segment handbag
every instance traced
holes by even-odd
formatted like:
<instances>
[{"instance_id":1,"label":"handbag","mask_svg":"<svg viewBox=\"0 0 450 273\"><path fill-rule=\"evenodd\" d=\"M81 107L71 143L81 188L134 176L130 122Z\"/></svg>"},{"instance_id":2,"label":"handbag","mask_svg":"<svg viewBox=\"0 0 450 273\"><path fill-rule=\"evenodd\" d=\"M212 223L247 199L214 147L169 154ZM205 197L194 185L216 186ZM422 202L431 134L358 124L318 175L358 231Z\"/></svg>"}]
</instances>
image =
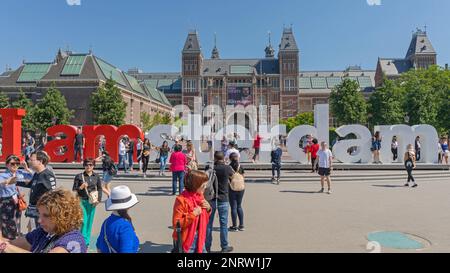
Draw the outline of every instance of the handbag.
<instances>
[{"instance_id":1,"label":"handbag","mask_svg":"<svg viewBox=\"0 0 450 273\"><path fill-rule=\"evenodd\" d=\"M243 191L245 188L245 180L243 175L239 173L240 167L240 165L238 165L237 172L235 172L231 178L230 187L233 191Z\"/></svg>"},{"instance_id":2,"label":"handbag","mask_svg":"<svg viewBox=\"0 0 450 273\"><path fill-rule=\"evenodd\" d=\"M26 201L25 200L23 196L21 196L18 186L17 188L18 196L17 207L18 205L18 210L21 212L26 210L28 206Z\"/></svg>"},{"instance_id":3,"label":"handbag","mask_svg":"<svg viewBox=\"0 0 450 273\"><path fill-rule=\"evenodd\" d=\"M98 192L97 190L90 192L88 192L87 187L85 188L84 189L87 194L89 199L89 203L92 204L98 203ZM84 175L82 172L82 178L84 184L85 182Z\"/></svg>"}]
</instances>

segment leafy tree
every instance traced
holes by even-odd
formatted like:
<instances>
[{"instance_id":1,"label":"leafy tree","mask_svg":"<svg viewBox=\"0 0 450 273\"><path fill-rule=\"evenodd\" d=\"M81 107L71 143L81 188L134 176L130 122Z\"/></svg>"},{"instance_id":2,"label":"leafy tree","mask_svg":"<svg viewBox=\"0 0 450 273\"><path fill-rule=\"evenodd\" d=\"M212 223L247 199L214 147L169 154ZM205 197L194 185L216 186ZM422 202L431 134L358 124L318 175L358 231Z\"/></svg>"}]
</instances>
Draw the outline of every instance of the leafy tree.
<instances>
[{"instance_id":1,"label":"leafy tree","mask_svg":"<svg viewBox=\"0 0 450 273\"><path fill-rule=\"evenodd\" d=\"M348 79L344 79L341 83L333 88L330 95L330 104L331 110L334 116L340 124L365 124L367 121L367 103L364 97L360 91L359 85L356 81Z\"/></svg>"},{"instance_id":2,"label":"leafy tree","mask_svg":"<svg viewBox=\"0 0 450 273\"><path fill-rule=\"evenodd\" d=\"M294 128L301 125L314 125L314 120L313 113L311 112L303 112L305 113L300 113L296 115L297 116L281 120L280 123L286 125L286 129L288 133L290 131Z\"/></svg>"},{"instance_id":3,"label":"leafy tree","mask_svg":"<svg viewBox=\"0 0 450 273\"><path fill-rule=\"evenodd\" d=\"M91 110L93 114L95 124L105 124L118 126L123 125L125 120L127 103L123 99L121 92L117 86L114 80L110 79L106 81L105 85L101 86L92 94L91 101Z\"/></svg>"},{"instance_id":4,"label":"leafy tree","mask_svg":"<svg viewBox=\"0 0 450 273\"><path fill-rule=\"evenodd\" d=\"M371 114L369 121L370 125L381 125L400 124L404 122L405 113L403 109L404 94L401 89L397 87L394 81L386 79L383 79L383 84L371 95L369 99L369 103L368 107Z\"/></svg>"},{"instance_id":5,"label":"leafy tree","mask_svg":"<svg viewBox=\"0 0 450 273\"><path fill-rule=\"evenodd\" d=\"M13 108L18 108L25 109L26 111L26 115L22 120L22 127L26 130L36 130L33 120L34 105L31 99L27 97L23 90L21 89L20 88L20 93L18 99L13 102L12 105Z\"/></svg>"},{"instance_id":6,"label":"leafy tree","mask_svg":"<svg viewBox=\"0 0 450 273\"><path fill-rule=\"evenodd\" d=\"M33 110L32 118L35 128L36 128L43 132L49 127L60 124L69 124L70 119L73 117L73 110L68 109L66 100L59 90L55 88L54 84L47 90L45 95L40 102L38 102Z\"/></svg>"}]
</instances>

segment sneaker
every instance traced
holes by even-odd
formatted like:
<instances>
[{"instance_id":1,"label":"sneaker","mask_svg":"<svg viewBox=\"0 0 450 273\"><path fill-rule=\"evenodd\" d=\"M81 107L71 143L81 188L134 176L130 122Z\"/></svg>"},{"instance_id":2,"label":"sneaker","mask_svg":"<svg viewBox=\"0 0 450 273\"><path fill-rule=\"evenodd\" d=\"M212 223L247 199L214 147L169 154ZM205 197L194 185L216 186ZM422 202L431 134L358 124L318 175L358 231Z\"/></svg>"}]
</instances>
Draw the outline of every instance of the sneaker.
<instances>
[{"instance_id":1,"label":"sneaker","mask_svg":"<svg viewBox=\"0 0 450 273\"><path fill-rule=\"evenodd\" d=\"M148 176L144 173L143 177L146 178Z\"/></svg>"},{"instance_id":2,"label":"sneaker","mask_svg":"<svg viewBox=\"0 0 450 273\"><path fill-rule=\"evenodd\" d=\"M234 232L238 231L238 227L234 226L230 226L232 227L228 227L230 228L228 229L230 232Z\"/></svg>"},{"instance_id":3,"label":"sneaker","mask_svg":"<svg viewBox=\"0 0 450 273\"><path fill-rule=\"evenodd\" d=\"M272 183L275 183L276 179L275 181L275 177L272 177L271 180Z\"/></svg>"},{"instance_id":4,"label":"sneaker","mask_svg":"<svg viewBox=\"0 0 450 273\"><path fill-rule=\"evenodd\" d=\"M222 249L221 252L222 253L228 253L233 251L235 249L231 246L229 246L227 247Z\"/></svg>"},{"instance_id":5,"label":"sneaker","mask_svg":"<svg viewBox=\"0 0 450 273\"><path fill-rule=\"evenodd\" d=\"M280 179L278 177L276 180L277 185L281 184L280 183Z\"/></svg>"},{"instance_id":6,"label":"sneaker","mask_svg":"<svg viewBox=\"0 0 450 273\"><path fill-rule=\"evenodd\" d=\"M418 184L414 184L412 187L414 188L418 186Z\"/></svg>"},{"instance_id":7,"label":"sneaker","mask_svg":"<svg viewBox=\"0 0 450 273\"><path fill-rule=\"evenodd\" d=\"M317 192L319 193L323 193L324 191L323 187L320 191Z\"/></svg>"},{"instance_id":8,"label":"sneaker","mask_svg":"<svg viewBox=\"0 0 450 273\"><path fill-rule=\"evenodd\" d=\"M405 187L408 187L409 185L409 183L404 184Z\"/></svg>"},{"instance_id":9,"label":"sneaker","mask_svg":"<svg viewBox=\"0 0 450 273\"><path fill-rule=\"evenodd\" d=\"M333 191L329 190L328 189L327 194L331 194L332 192Z\"/></svg>"},{"instance_id":10,"label":"sneaker","mask_svg":"<svg viewBox=\"0 0 450 273\"><path fill-rule=\"evenodd\" d=\"M239 226L238 229L240 231L245 231L245 230L244 226Z\"/></svg>"}]
</instances>

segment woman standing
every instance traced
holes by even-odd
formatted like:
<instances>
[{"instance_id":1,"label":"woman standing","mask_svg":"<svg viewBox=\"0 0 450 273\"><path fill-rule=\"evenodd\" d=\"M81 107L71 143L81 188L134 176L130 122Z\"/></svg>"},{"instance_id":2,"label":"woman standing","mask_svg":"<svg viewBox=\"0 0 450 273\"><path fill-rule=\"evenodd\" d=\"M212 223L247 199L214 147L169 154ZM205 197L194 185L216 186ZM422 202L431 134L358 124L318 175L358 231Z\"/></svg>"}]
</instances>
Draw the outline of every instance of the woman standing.
<instances>
[{"instance_id":1,"label":"woman standing","mask_svg":"<svg viewBox=\"0 0 450 273\"><path fill-rule=\"evenodd\" d=\"M379 130L377 131L372 139L372 145L371 149L373 153L373 157L374 161L373 163L377 164L377 163L381 164L380 158L379 155L381 147L381 141L382 141Z\"/></svg>"},{"instance_id":2,"label":"woman standing","mask_svg":"<svg viewBox=\"0 0 450 273\"><path fill-rule=\"evenodd\" d=\"M192 142L188 142L186 148L187 148L186 152L187 166L187 172L189 172L193 170L197 170L198 168L196 155L193 143Z\"/></svg>"},{"instance_id":3,"label":"woman standing","mask_svg":"<svg viewBox=\"0 0 450 273\"><path fill-rule=\"evenodd\" d=\"M117 172L117 169L113 161L109 155L107 151L103 151L101 156L95 160L97 160L97 161L101 160L102 161L103 181L102 191L106 194L108 198L109 198L111 190L110 187L110 182L112 181L113 177ZM101 199L98 200L101 201Z\"/></svg>"},{"instance_id":4,"label":"woman standing","mask_svg":"<svg viewBox=\"0 0 450 273\"><path fill-rule=\"evenodd\" d=\"M405 166L408 176L407 183L403 186L409 186L409 182L412 181L413 183L412 187L417 187L417 183L416 185L413 175L412 177L412 170L416 168L416 158L415 154L414 147L411 143L407 146L407 150L404 155L404 162Z\"/></svg>"},{"instance_id":5,"label":"woman standing","mask_svg":"<svg viewBox=\"0 0 450 273\"><path fill-rule=\"evenodd\" d=\"M174 243L174 249L179 249L178 241L182 242L182 250L186 253L205 253L206 249L205 244L207 227L211 211L211 207L204 197L203 193L206 187L208 180L208 176L205 172L194 170L187 174L185 188L181 195L177 196L175 202L173 210L173 219L172 217L174 231L172 236ZM176 229L177 227L177 223L179 223L181 230L181 238L178 238Z\"/></svg>"},{"instance_id":6,"label":"woman standing","mask_svg":"<svg viewBox=\"0 0 450 273\"><path fill-rule=\"evenodd\" d=\"M24 237L20 237L12 241L10 241L0 238L0 252L13 253L87 253L87 248L85 242L79 230L83 221L81 208L77 197L68 190L61 189L57 189L46 193L38 201L37 206L39 213L39 217L40 227L30 232Z\"/></svg>"},{"instance_id":7,"label":"woman standing","mask_svg":"<svg viewBox=\"0 0 450 273\"><path fill-rule=\"evenodd\" d=\"M32 172L24 162L25 171L19 170L20 162L19 158L13 154L7 157L5 162L6 166L6 171L0 174L0 224L2 236L8 239L13 240L17 237L20 232L20 224L21 213L18 208L18 203L19 193L14 182L21 181L23 182L32 180Z\"/></svg>"},{"instance_id":8,"label":"woman standing","mask_svg":"<svg viewBox=\"0 0 450 273\"><path fill-rule=\"evenodd\" d=\"M146 171L147 173L148 167L150 154L152 145L151 144L149 139L147 138L146 137L142 146L141 158L142 162L143 176L145 179L147 176Z\"/></svg>"},{"instance_id":9,"label":"woman standing","mask_svg":"<svg viewBox=\"0 0 450 273\"><path fill-rule=\"evenodd\" d=\"M449 151L449 147L447 137L443 137L441 143L442 156L441 157L442 162L443 164L445 159L445 164L449 165L448 164L448 160L450 152Z\"/></svg>"},{"instance_id":10,"label":"woman standing","mask_svg":"<svg viewBox=\"0 0 450 273\"><path fill-rule=\"evenodd\" d=\"M391 143L391 151L393 155L393 161L396 161L398 157L398 145L397 138L398 137L394 136Z\"/></svg>"},{"instance_id":11,"label":"woman standing","mask_svg":"<svg viewBox=\"0 0 450 273\"><path fill-rule=\"evenodd\" d=\"M135 232L131 217L127 211L138 203L136 195L131 193L130 189L126 186L118 186L113 189L111 193L111 197L107 200L105 205L107 211L113 211L111 215L103 222L99 236L96 245L99 253L137 253L139 249L139 240Z\"/></svg>"},{"instance_id":12,"label":"woman standing","mask_svg":"<svg viewBox=\"0 0 450 273\"><path fill-rule=\"evenodd\" d=\"M94 172L95 162L93 158L87 158L83 160L83 165L85 169L84 172L79 174L75 176L73 187L73 191L77 192L80 199L80 203L83 213L83 223L81 227L81 232L86 242L86 244L89 248L90 241L90 237L95 214L96 207L100 201L102 196L102 185L101 180L99 175Z\"/></svg>"},{"instance_id":13,"label":"woman standing","mask_svg":"<svg viewBox=\"0 0 450 273\"><path fill-rule=\"evenodd\" d=\"M242 202L245 190L239 191L234 191L230 186L229 193L229 200L231 209L231 213L232 225L229 229L229 231L244 231L244 213L242 207ZM240 165L238 155L234 153L230 157L230 165L234 171L244 175L244 169ZM237 224L237 218L239 218L239 227Z\"/></svg>"},{"instance_id":14,"label":"woman standing","mask_svg":"<svg viewBox=\"0 0 450 273\"><path fill-rule=\"evenodd\" d=\"M185 154L181 153L182 148L179 144L174 147L174 152L171 154L169 162L170 162L170 169L172 172L172 195L175 195L177 190L177 180L179 184L179 193L183 192L184 186L184 178L187 160Z\"/></svg>"},{"instance_id":15,"label":"woman standing","mask_svg":"<svg viewBox=\"0 0 450 273\"><path fill-rule=\"evenodd\" d=\"M170 150L169 146L167 141L164 141L162 145L158 150L159 150L160 166L160 170L159 175L162 176L166 175L164 173L166 168L168 157Z\"/></svg>"}]
</instances>

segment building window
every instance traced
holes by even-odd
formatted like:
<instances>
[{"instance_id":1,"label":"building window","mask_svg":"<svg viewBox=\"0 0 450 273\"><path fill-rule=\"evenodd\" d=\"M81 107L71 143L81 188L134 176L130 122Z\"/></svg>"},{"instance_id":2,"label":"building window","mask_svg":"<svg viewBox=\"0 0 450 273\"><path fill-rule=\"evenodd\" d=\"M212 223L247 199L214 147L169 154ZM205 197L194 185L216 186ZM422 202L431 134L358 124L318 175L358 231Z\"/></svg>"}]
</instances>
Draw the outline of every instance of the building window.
<instances>
[{"instance_id":1,"label":"building window","mask_svg":"<svg viewBox=\"0 0 450 273\"><path fill-rule=\"evenodd\" d=\"M296 91L297 89L297 88L296 84L295 79L285 79L284 82L284 90L289 92L290 91Z\"/></svg>"},{"instance_id":2,"label":"building window","mask_svg":"<svg viewBox=\"0 0 450 273\"><path fill-rule=\"evenodd\" d=\"M195 92L196 90L196 80L185 80L185 92Z\"/></svg>"},{"instance_id":3,"label":"building window","mask_svg":"<svg viewBox=\"0 0 450 273\"><path fill-rule=\"evenodd\" d=\"M279 78L270 78L269 81L270 86L274 88L279 88Z\"/></svg>"}]
</instances>

